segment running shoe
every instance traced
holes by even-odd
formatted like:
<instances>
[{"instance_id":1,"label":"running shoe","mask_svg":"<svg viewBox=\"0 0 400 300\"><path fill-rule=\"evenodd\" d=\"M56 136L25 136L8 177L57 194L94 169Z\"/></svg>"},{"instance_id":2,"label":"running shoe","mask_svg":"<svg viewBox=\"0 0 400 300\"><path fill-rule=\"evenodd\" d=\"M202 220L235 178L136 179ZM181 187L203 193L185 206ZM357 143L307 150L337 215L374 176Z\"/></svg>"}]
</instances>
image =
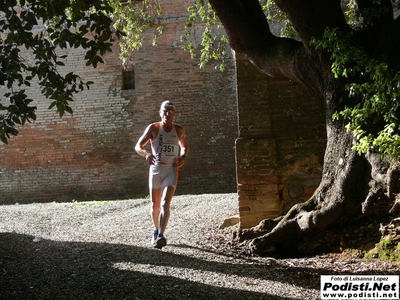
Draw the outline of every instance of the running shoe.
<instances>
[{"instance_id":1,"label":"running shoe","mask_svg":"<svg viewBox=\"0 0 400 300\"><path fill-rule=\"evenodd\" d=\"M167 245L167 243L166 238L162 235L164 234L159 234L155 242L155 248L161 249L163 247Z\"/></svg>"},{"instance_id":2,"label":"running shoe","mask_svg":"<svg viewBox=\"0 0 400 300\"><path fill-rule=\"evenodd\" d=\"M152 235L151 242L152 245L156 245L156 241L158 237L158 229L155 229Z\"/></svg>"}]
</instances>

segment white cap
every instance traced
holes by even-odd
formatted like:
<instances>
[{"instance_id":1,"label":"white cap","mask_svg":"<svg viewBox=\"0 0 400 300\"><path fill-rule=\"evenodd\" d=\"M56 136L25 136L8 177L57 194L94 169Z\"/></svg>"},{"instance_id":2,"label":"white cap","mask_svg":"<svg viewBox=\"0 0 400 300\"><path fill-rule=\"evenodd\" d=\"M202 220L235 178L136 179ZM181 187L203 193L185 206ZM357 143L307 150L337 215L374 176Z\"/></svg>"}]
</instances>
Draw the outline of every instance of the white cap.
<instances>
[{"instance_id":1,"label":"white cap","mask_svg":"<svg viewBox=\"0 0 400 300\"><path fill-rule=\"evenodd\" d=\"M173 103L169 100L165 100L164 103L163 101L160 107L160 111L166 109L173 109L175 112L175 107Z\"/></svg>"}]
</instances>

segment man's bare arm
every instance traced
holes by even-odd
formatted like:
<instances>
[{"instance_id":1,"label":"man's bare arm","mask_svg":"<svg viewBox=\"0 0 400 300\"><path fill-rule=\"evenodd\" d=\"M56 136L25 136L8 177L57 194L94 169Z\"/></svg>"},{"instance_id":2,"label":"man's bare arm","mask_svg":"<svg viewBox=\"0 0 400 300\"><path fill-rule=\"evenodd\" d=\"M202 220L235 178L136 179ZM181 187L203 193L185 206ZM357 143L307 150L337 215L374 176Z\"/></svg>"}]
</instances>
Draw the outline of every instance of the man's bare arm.
<instances>
[{"instance_id":1,"label":"man's bare arm","mask_svg":"<svg viewBox=\"0 0 400 300\"><path fill-rule=\"evenodd\" d=\"M176 165L178 168L182 167L188 154L189 150L188 143L186 138L186 134L184 128L179 126L177 131L178 137L179 135L180 154L180 155L176 163Z\"/></svg>"},{"instance_id":2,"label":"man's bare arm","mask_svg":"<svg viewBox=\"0 0 400 300\"><path fill-rule=\"evenodd\" d=\"M135 151L140 155L147 158L147 156L153 154L144 148L145 146L152 138L153 124L150 124L145 130L143 134L138 140L135 146Z\"/></svg>"}]
</instances>

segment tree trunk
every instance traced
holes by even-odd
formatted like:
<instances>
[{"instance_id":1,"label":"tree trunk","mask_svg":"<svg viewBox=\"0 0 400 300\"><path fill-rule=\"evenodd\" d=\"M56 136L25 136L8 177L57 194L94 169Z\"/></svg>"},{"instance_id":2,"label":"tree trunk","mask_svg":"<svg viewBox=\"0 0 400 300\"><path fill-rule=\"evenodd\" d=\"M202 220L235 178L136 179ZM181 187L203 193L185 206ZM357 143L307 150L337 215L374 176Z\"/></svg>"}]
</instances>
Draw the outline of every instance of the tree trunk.
<instances>
[{"instance_id":1,"label":"tree trunk","mask_svg":"<svg viewBox=\"0 0 400 300\"><path fill-rule=\"evenodd\" d=\"M334 226L344 227L353 221L365 217L374 217L387 218L389 209L388 187L391 181L393 170L389 169L389 164L383 162L379 156L371 153L366 156L361 156L351 149L353 141L351 135L347 133L344 124L329 123L327 128L328 136L321 183L313 195L307 202L295 205L270 232L260 237L253 239L249 246L253 253L262 254L276 248L283 252L292 252L296 250L296 245L303 236L325 228ZM383 202L383 207L378 205L378 201Z\"/></svg>"},{"instance_id":2,"label":"tree trunk","mask_svg":"<svg viewBox=\"0 0 400 300\"><path fill-rule=\"evenodd\" d=\"M321 38L327 28L336 28L344 35L354 30L347 24L339 1L320 0L304 1L274 0L275 2L291 21L301 41L276 37L270 31L269 26L258 0L209 0L212 6L226 30L232 49L243 54L264 73L274 77L284 77L305 84L324 99L326 104L327 141L321 184L307 202L294 206L271 231L260 237L253 239L250 245L252 252L261 254L275 247L283 249L293 249L299 239L313 232L335 226L345 226L355 219L378 217L387 221L390 212L398 211L400 204L395 204L394 194L400 190L397 185L399 170L390 167L388 163L381 160L381 156L371 153L360 156L352 149L353 137L346 131L345 122L332 120L332 115L356 104L361 99L349 99L345 89L345 81L333 77L332 69L331 52L319 51L312 46L311 39ZM398 32L400 18L388 17L393 14L390 1L377 2L383 11L387 11L387 18L379 18L380 22L369 22L370 32L354 33L354 44L360 44L360 48L366 48L377 57L383 57L385 61L399 65L399 56L381 45L390 45L397 50L399 46L398 40L400 36L393 33ZM365 1L364 5L375 5L375 2Z\"/></svg>"}]
</instances>

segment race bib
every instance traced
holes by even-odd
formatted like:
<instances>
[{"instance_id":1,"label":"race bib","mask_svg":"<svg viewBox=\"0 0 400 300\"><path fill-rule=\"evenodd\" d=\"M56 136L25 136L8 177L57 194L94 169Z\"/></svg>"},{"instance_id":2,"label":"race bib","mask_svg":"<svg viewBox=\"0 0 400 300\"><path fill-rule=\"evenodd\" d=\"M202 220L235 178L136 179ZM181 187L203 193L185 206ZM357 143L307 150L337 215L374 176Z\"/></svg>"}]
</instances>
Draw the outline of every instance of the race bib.
<instances>
[{"instance_id":1,"label":"race bib","mask_svg":"<svg viewBox=\"0 0 400 300\"><path fill-rule=\"evenodd\" d=\"M178 146L173 144L163 144L161 150L163 156L170 157L176 157L178 152Z\"/></svg>"}]
</instances>

